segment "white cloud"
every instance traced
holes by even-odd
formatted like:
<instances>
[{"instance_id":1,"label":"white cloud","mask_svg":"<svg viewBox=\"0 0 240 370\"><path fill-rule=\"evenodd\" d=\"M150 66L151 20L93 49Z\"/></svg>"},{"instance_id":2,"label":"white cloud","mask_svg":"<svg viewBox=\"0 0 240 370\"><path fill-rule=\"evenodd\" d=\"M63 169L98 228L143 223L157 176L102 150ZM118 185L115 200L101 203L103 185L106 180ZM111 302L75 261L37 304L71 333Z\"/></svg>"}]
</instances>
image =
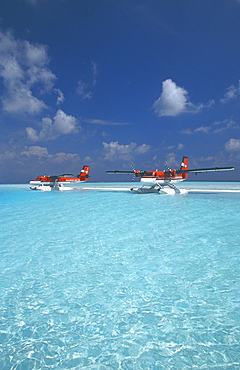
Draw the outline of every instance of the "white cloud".
<instances>
[{"instance_id":1,"label":"white cloud","mask_svg":"<svg viewBox=\"0 0 240 370\"><path fill-rule=\"evenodd\" d=\"M55 132L56 130L56 133L63 134L69 134L75 132L76 132L77 126L77 121L75 117L70 115L68 115L61 110L59 109L57 112L55 118L54 116L54 120L53 127Z\"/></svg>"},{"instance_id":2,"label":"white cloud","mask_svg":"<svg viewBox=\"0 0 240 370\"><path fill-rule=\"evenodd\" d=\"M220 121L216 121L212 123L208 126L200 126L196 128L194 130L188 129L186 129L179 131L183 134L192 134L196 133L211 134L216 134L226 131L232 130L239 129L239 125L232 119L225 119L227 120Z\"/></svg>"},{"instance_id":3,"label":"white cloud","mask_svg":"<svg viewBox=\"0 0 240 370\"><path fill-rule=\"evenodd\" d=\"M57 163L59 164L64 162L68 162L77 161L77 163L80 159L78 154L76 154L60 152L61 153L56 153L55 155L51 155L50 158L53 163Z\"/></svg>"},{"instance_id":4,"label":"white cloud","mask_svg":"<svg viewBox=\"0 0 240 370\"><path fill-rule=\"evenodd\" d=\"M113 161L116 159L120 158L123 160L129 160L130 158L131 153L136 149L136 143L133 143L125 145L120 145L117 140L116 142L110 142L109 144L105 142L103 142L103 144L105 155L104 159L107 160Z\"/></svg>"},{"instance_id":5,"label":"white cloud","mask_svg":"<svg viewBox=\"0 0 240 370\"><path fill-rule=\"evenodd\" d=\"M176 157L175 153L171 152L166 155L166 165L169 166L173 166L171 167L176 168L180 167L179 157L177 160Z\"/></svg>"},{"instance_id":6,"label":"white cloud","mask_svg":"<svg viewBox=\"0 0 240 370\"><path fill-rule=\"evenodd\" d=\"M77 89L76 90L78 95L80 95L84 100L87 99L91 99L93 95L92 91L88 90L88 84L84 82L81 79L78 83Z\"/></svg>"},{"instance_id":7,"label":"white cloud","mask_svg":"<svg viewBox=\"0 0 240 370\"><path fill-rule=\"evenodd\" d=\"M150 147L150 146L146 144L141 144L143 145L138 146L135 151L135 153L142 154L144 154L149 151Z\"/></svg>"},{"instance_id":8,"label":"white cloud","mask_svg":"<svg viewBox=\"0 0 240 370\"><path fill-rule=\"evenodd\" d=\"M57 95L58 93L57 101L57 105L58 105L63 102L64 102L65 98L64 99L64 95L60 89L54 89L54 91Z\"/></svg>"},{"instance_id":9,"label":"white cloud","mask_svg":"<svg viewBox=\"0 0 240 370\"><path fill-rule=\"evenodd\" d=\"M21 155L25 155L29 157L31 156L44 157L48 157L48 152L47 148L38 146L33 146L29 147L26 147L21 153Z\"/></svg>"},{"instance_id":10,"label":"white cloud","mask_svg":"<svg viewBox=\"0 0 240 370\"><path fill-rule=\"evenodd\" d=\"M193 132L189 129L184 129L179 132L182 134L187 135L191 135Z\"/></svg>"},{"instance_id":11,"label":"white cloud","mask_svg":"<svg viewBox=\"0 0 240 370\"><path fill-rule=\"evenodd\" d=\"M11 164L16 163L20 164L27 167L29 163L33 163L36 166L43 163L54 164L54 163L58 164L68 162L72 164L72 162L79 162L80 158L78 154L70 153L62 153L50 154L47 149L47 148L35 145L27 147L23 149L17 150L9 150L4 152L0 154L0 160L5 163Z\"/></svg>"},{"instance_id":12,"label":"white cloud","mask_svg":"<svg viewBox=\"0 0 240 370\"><path fill-rule=\"evenodd\" d=\"M60 152L55 154L50 154L47 149L46 147L36 146L29 146L31 147L26 147L20 152L20 156L26 156L31 159L32 158L33 159L37 157L39 160L43 160L47 162L55 163L59 164L64 162L73 161L79 161L79 158L80 159L78 154Z\"/></svg>"},{"instance_id":13,"label":"white cloud","mask_svg":"<svg viewBox=\"0 0 240 370\"><path fill-rule=\"evenodd\" d=\"M103 125L114 126L128 125L131 123L126 122L122 122L110 121L98 119L88 119L84 120L84 121L91 124Z\"/></svg>"},{"instance_id":14,"label":"white cloud","mask_svg":"<svg viewBox=\"0 0 240 370\"><path fill-rule=\"evenodd\" d=\"M240 151L240 139L230 139L227 143L226 141L225 148L226 150L232 152L236 152Z\"/></svg>"},{"instance_id":15,"label":"white cloud","mask_svg":"<svg viewBox=\"0 0 240 370\"><path fill-rule=\"evenodd\" d=\"M154 102L153 107L155 113L159 116L176 116L183 113L196 113L205 108L209 108L215 103L213 99L206 104L198 104L196 105L190 102L187 91L182 87L177 86L175 82L170 79L166 79L166 80L162 82L162 92L159 98Z\"/></svg>"},{"instance_id":16,"label":"white cloud","mask_svg":"<svg viewBox=\"0 0 240 370\"><path fill-rule=\"evenodd\" d=\"M181 143L180 142L177 146L175 145L171 145L166 147L167 150L172 150L176 148L178 150L182 150L184 147L185 146Z\"/></svg>"},{"instance_id":17,"label":"white cloud","mask_svg":"<svg viewBox=\"0 0 240 370\"><path fill-rule=\"evenodd\" d=\"M92 66L92 74L93 76L92 81L92 85L95 86L97 82L97 76L98 72L97 67L97 63L93 62L91 62Z\"/></svg>"},{"instance_id":18,"label":"white cloud","mask_svg":"<svg viewBox=\"0 0 240 370\"><path fill-rule=\"evenodd\" d=\"M239 125L232 119L225 119L227 120L219 121L215 121L212 126L214 127L213 133L220 133L227 130L239 129Z\"/></svg>"},{"instance_id":19,"label":"white cloud","mask_svg":"<svg viewBox=\"0 0 240 370\"><path fill-rule=\"evenodd\" d=\"M92 162L92 158L90 156L86 156L83 160L84 163L88 163Z\"/></svg>"},{"instance_id":20,"label":"white cloud","mask_svg":"<svg viewBox=\"0 0 240 370\"><path fill-rule=\"evenodd\" d=\"M182 150L184 147L185 146L181 143L179 143L177 147L178 150Z\"/></svg>"},{"instance_id":21,"label":"white cloud","mask_svg":"<svg viewBox=\"0 0 240 370\"><path fill-rule=\"evenodd\" d=\"M131 160L134 153L135 154L143 154L149 151L150 147L149 145L143 144L139 146L138 147L136 143L125 144L127 145L119 144L118 141L113 142L113 141L109 143L103 142L103 144L105 155L104 159L106 160L113 161L119 159L126 161Z\"/></svg>"},{"instance_id":22,"label":"white cloud","mask_svg":"<svg viewBox=\"0 0 240 370\"><path fill-rule=\"evenodd\" d=\"M237 87L236 87L233 85L232 84L229 88L228 86L226 93L224 95L224 99L223 97L220 101L223 103L226 103L233 99L237 98L240 93L240 80L239 83Z\"/></svg>"},{"instance_id":23,"label":"white cloud","mask_svg":"<svg viewBox=\"0 0 240 370\"><path fill-rule=\"evenodd\" d=\"M46 108L46 107L45 103L41 100L33 96L31 90L30 90L22 85L18 88L14 88L9 91L8 95L2 98L3 109L8 113L15 114L21 113L26 114L36 114L43 110L42 109Z\"/></svg>"},{"instance_id":24,"label":"white cloud","mask_svg":"<svg viewBox=\"0 0 240 370\"><path fill-rule=\"evenodd\" d=\"M16 159L16 152L14 152L9 150L7 151L6 151L0 154L0 160L1 162L12 161L15 157Z\"/></svg>"},{"instance_id":25,"label":"white cloud","mask_svg":"<svg viewBox=\"0 0 240 370\"><path fill-rule=\"evenodd\" d=\"M162 82L162 91L161 96L157 99L153 105L154 110L157 115L162 116L175 116L185 111L188 103L188 95L187 91L183 88L176 85L177 84L170 79L168 79Z\"/></svg>"},{"instance_id":26,"label":"white cloud","mask_svg":"<svg viewBox=\"0 0 240 370\"><path fill-rule=\"evenodd\" d=\"M77 120L74 116L68 115L60 109L59 109L53 119L49 118L43 118L41 124L42 128L39 133L31 127L26 127L26 132L29 139L33 141L48 140L53 140L62 135L73 134L71 133L78 132L78 128L79 129Z\"/></svg>"},{"instance_id":27,"label":"white cloud","mask_svg":"<svg viewBox=\"0 0 240 370\"><path fill-rule=\"evenodd\" d=\"M195 132L198 133L196 132L208 133L209 133L209 132L211 128L208 126L201 126L197 128L193 131Z\"/></svg>"},{"instance_id":28,"label":"white cloud","mask_svg":"<svg viewBox=\"0 0 240 370\"><path fill-rule=\"evenodd\" d=\"M91 78L90 82L86 82L83 80L87 79L85 77L78 81L78 85L76 89L77 94L81 96L83 100L84 99L91 99L93 96L93 90L92 92L93 87L97 84L97 76L98 72L97 67L97 63L93 62L91 62L92 67L91 70Z\"/></svg>"},{"instance_id":29,"label":"white cloud","mask_svg":"<svg viewBox=\"0 0 240 370\"><path fill-rule=\"evenodd\" d=\"M25 40L16 40L11 32L7 32L5 33L0 31L0 77L2 78L5 88L4 96L2 98L3 108L7 113L20 114L37 114L47 107L39 96L43 94L51 92L57 77L48 69L49 59L47 53L47 47L43 45L37 44L34 45Z\"/></svg>"}]
</instances>

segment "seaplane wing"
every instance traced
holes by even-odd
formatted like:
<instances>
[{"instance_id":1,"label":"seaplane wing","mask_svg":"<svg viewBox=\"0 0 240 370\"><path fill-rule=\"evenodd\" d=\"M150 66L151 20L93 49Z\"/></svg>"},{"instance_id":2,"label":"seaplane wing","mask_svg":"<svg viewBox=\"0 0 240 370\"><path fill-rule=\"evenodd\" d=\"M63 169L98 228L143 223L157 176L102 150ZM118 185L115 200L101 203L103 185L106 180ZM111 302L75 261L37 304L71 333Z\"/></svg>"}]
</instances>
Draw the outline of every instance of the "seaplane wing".
<instances>
[{"instance_id":1,"label":"seaplane wing","mask_svg":"<svg viewBox=\"0 0 240 370\"><path fill-rule=\"evenodd\" d=\"M189 173L199 173L208 172L221 171L234 170L234 167L218 167L195 169L188 169L188 157L183 156L181 165L179 169L172 169L166 166L166 170L162 171L154 170L153 171L137 170L124 171L120 170L106 171L106 173L111 174L134 174L134 177L140 177L140 183L143 185L140 187L131 189L133 192L144 193L160 192L161 191L170 193L175 192L182 192L173 184L187 179ZM166 187L170 188L170 192L165 190L165 186Z\"/></svg>"},{"instance_id":2,"label":"seaplane wing","mask_svg":"<svg viewBox=\"0 0 240 370\"><path fill-rule=\"evenodd\" d=\"M215 167L211 168L196 169L186 170L181 170L178 172L177 170L177 173L201 173L208 172L221 171L234 170L234 167Z\"/></svg>"},{"instance_id":3,"label":"seaplane wing","mask_svg":"<svg viewBox=\"0 0 240 370\"><path fill-rule=\"evenodd\" d=\"M193 169L186 170L177 169L176 172L179 176L179 174L188 173L201 173L208 172L221 171L234 170L234 167L215 167L211 168ZM122 170L113 170L109 171L106 171L106 173L111 174L136 174L140 177L141 176L150 176L150 173L152 176L152 173L157 172L164 172L165 174L169 172L167 171L154 171L134 170L126 171Z\"/></svg>"},{"instance_id":4,"label":"seaplane wing","mask_svg":"<svg viewBox=\"0 0 240 370\"><path fill-rule=\"evenodd\" d=\"M153 171L136 170L124 171L118 170L114 170L112 171L106 171L106 173L111 174L133 174L137 176L137 177L141 177L146 175L151 172Z\"/></svg>"},{"instance_id":5,"label":"seaplane wing","mask_svg":"<svg viewBox=\"0 0 240 370\"><path fill-rule=\"evenodd\" d=\"M125 171L117 170L114 170L110 171L106 171L106 173L111 174L133 174L134 173L133 169L132 171Z\"/></svg>"}]
</instances>

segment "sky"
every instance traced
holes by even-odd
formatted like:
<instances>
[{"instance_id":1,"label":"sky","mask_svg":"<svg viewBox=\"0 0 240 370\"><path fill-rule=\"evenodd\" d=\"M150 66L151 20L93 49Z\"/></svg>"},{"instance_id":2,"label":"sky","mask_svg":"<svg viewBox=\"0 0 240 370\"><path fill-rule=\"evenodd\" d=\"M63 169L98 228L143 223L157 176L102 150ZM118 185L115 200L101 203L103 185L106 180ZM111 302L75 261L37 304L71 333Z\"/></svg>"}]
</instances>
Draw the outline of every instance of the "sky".
<instances>
[{"instance_id":1,"label":"sky","mask_svg":"<svg viewBox=\"0 0 240 370\"><path fill-rule=\"evenodd\" d=\"M179 168L183 156L189 156L189 168L197 168L221 166L234 166L236 171L189 175L190 180L207 181L240 181L240 0L0 0L0 183L27 183L32 179L44 174L58 175L64 173L78 174L83 165L91 165L91 181L131 181L128 175L108 175L105 170L129 170L132 166L137 169L147 170L164 169L166 165L172 168Z\"/></svg>"}]
</instances>

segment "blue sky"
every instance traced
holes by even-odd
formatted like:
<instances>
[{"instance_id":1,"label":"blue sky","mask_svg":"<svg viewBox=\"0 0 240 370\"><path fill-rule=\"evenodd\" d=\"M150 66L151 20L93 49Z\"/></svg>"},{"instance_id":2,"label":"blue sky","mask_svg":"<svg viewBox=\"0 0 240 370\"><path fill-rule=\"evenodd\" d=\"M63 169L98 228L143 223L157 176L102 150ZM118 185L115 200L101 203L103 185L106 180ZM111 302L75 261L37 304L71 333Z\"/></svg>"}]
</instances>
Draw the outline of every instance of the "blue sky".
<instances>
[{"instance_id":1,"label":"blue sky","mask_svg":"<svg viewBox=\"0 0 240 370\"><path fill-rule=\"evenodd\" d=\"M190 168L221 166L235 166L235 171L194 176L190 175L191 180L224 180L239 181L240 139L240 1L236 0L53 0L1 0L0 11L0 183L11 183L26 182L41 174L77 173L84 164L91 165L91 181L105 181L132 180L126 176L122 177L104 174L106 170L135 168L148 170L164 168L166 164L173 168L178 168L183 155L189 156Z\"/></svg>"}]
</instances>

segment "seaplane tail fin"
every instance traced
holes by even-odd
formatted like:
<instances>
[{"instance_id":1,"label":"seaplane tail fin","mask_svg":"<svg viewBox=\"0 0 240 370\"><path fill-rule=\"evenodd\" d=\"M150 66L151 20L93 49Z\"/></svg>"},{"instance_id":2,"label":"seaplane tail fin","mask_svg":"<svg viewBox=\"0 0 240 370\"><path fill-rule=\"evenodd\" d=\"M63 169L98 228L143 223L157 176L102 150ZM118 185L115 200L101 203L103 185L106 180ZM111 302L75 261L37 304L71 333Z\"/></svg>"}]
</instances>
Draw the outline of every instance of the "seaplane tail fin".
<instances>
[{"instance_id":1,"label":"seaplane tail fin","mask_svg":"<svg viewBox=\"0 0 240 370\"><path fill-rule=\"evenodd\" d=\"M181 166L179 170L177 170L177 174L180 174L181 175L183 179L187 179L188 177L188 157L183 156L182 163L181 161Z\"/></svg>"},{"instance_id":2,"label":"seaplane tail fin","mask_svg":"<svg viewBox=\"0 0 240 370\"><path fill-rule=\"evenodd\" d=\"M186 157L184 156L182 160L181 166L181 170L188 170L188 157Z\"/></svg>"},{"instance_id":3,"label":"seaplane tail fin","mask_svg":"<svg viewBox=\"0 0 240 370\"><path fill-rule=\"evenodd\" d=\"M78 177L79 177L81 181L88 181L89 179L90 170L90 166L88 166L84 165Z\"/></svg>"}]
</instances>

